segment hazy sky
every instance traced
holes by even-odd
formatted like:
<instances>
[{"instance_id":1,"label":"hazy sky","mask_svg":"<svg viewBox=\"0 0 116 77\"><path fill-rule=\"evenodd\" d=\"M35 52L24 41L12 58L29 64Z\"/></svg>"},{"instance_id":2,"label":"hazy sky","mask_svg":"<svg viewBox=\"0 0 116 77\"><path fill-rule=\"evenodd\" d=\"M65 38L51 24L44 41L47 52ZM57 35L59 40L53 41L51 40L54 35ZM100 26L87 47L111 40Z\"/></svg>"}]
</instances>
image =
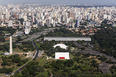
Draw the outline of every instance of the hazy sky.
<instances>
[{"instance_id":1,"label":"hazy sky","mask_svg":"<svg viewBox=\"0 0 116 77\"><path fill-rule=\"evenodd\" d=\"M116 4L116 0L0 0L0 3L57 3L70 4L77 4L81 3L92 4Z\"/></svg>"}]
</instances>

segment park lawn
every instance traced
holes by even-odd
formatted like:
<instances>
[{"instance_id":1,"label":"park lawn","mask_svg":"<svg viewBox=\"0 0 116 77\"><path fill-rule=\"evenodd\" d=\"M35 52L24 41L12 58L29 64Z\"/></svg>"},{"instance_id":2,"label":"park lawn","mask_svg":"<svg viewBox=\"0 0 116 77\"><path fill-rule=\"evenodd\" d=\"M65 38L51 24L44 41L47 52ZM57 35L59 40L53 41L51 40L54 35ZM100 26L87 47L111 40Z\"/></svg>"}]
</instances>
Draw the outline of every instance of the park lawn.
<instances>
[{"instance_id":1,"label":"park lawn","mask_svg":"<svg viewBox=\"0 0 116 77\"><path fill-rule=\"evenodd\" d=\"M0 51L0 59L3 55L1 54L5 52L1 51Z\"/></svg>"},{"instance_id":2,"label":"park lawn","mask_svg":"<svg viewBox=\"0 0 116 77\"><path fill-rule=\"evenodd\" d=\"M45 63L53 61L53 59L46 60L48 59L44 56L44 58L40 58L38 61L40 66L43 66Z\"/></svg>"},{"instance_id":3,"label":"park lawn","mask_svg":"<svg viewBox=\"0 0 116 77\"><path fill-rule=\"evenodd\" d=\"M77 72L77 70L71 70L71 73L73 73Z\"/></svg>"},{"instance_id":4,"label":"park lawn","mask_svg":"<svg viewBox=\"0 0 116 77\"><path fill-rule=\"evenodd\" d=\"M0 56L3 52L4 51L0 51Z\"/></svg>"},{"instance_id":5,"label":"park lawn","mask_svg":"<svg viewBox=\"0 0 116 77\"><path fill-rule=\"evenodd\" d=\"M32 52L34 51L30 51L26 52L22 50L16 48L12 50L14 51L12 52L16 52L25 53Z\"/></svg>"},{"instance_id":6,"label":"park lawn","mask_svg":"<svg viewBox=\"0 0 116 77\"><path fill-rule=\"evenodd\" d=\"M49 61L47 59L45 56L44 58L40 58L38 61L40 66L42 66Z\"/></svg>"},{"instance_id":7,"label":"park lawn","mask_svg":"<svg viewBox=\"0 0 116 77\"><path fill-rule=\"evenodd\" d=\"M4 75L6 73L0 73L0 75Z\"/></svg>"},{"instance_id":8,"label":"park lawn","mask_svg":"<svg viewBox=\"0 0 116 77\"><path fill-rule=\"evenodd\" d=\"M39 76L40 77L42 75L46 77L48 77L48 72L46 71L42 72L38 72L40 73L36 76L38 77Z\"/></svg>"},{"instance_id":9,"label":"park lawn","mask_svg":"<svg viewBox=\"0 0 116 77\"><path fill-rule=\"evenodd\" d=\"M70 59L74 57L73 54L69 53L69 55Z\"/></svg>"},{"instance_id":10,"label":"park lawn","mask_svg":"<svg viewBox=\"0 0 116 77\"><path fill-rule=\"evenodd\" d=\"M13 52L24 52L23 50L17 49L13 49ZM27 52L25 52L25 53L26 53Z\"/></svg>"},{"instance_id":11,"label":"park lawn","mask_svg":"<svg viewBox=\"0 0 116 77\"><path fill-rule=\"evenodd\" d=\"M7 31L1 31L4 33L10 33Z\"/></svg>"},{"instance_id":12,"label":"park lawn","mask_svg":"<svg viewBox=\"0 0 116 77\"><path fill-rule=\"evenodd\" d=\"M74 61L74 66L78 64L76 63L78 62Z\"/></svg>"}]
</instances>

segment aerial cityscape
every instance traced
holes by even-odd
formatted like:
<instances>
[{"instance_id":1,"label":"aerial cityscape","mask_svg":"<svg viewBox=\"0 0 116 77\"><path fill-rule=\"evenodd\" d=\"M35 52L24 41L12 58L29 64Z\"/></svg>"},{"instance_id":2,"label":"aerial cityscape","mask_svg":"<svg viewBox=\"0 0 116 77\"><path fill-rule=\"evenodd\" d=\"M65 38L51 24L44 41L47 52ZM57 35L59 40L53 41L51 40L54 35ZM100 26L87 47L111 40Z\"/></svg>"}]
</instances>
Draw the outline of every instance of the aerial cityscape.
<instances>
[{"instance_id":1,"label":"aerial cityscape","mask_svg":"<svg viewBox=\"0 0 116 77\"><path fill-rule=\"evenodd\" d=\"M96 1L88 0L89 1L81 0L83 1L70 0L58 1L50 0L48 1L44 0L42 1L38 0L33 1L29 0L22 1L24 0L17 1L13 0L9 1L5 0L0 2L0 77L116 77L116 1L110 0L112 1L108 2L109 0L104 1L104 0L100 2L100 0Z\"/></svg>"}]
</instances>

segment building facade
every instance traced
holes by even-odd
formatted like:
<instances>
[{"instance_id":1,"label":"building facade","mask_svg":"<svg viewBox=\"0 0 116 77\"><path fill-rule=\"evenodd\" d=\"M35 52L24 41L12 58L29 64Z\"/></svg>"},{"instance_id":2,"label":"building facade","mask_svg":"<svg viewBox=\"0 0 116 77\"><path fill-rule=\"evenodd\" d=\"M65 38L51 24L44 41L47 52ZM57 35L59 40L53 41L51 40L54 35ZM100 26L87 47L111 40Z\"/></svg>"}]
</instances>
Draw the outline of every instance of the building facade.
<instances>
[{"instance_id":1,"label":"building facade","mask_svg":"<svg viewBox=\"0 0 116 77\"><path fill-rule=\"evenodd\" d=\"M81 40L87 41L91 41L91 38L89 37L44 37L44 41L53 41L51 40L60 41L79 41L77 40L83 41Z\"/></svg>"},{"instance_id":2,"label":"building facade","mask_svg":"<svg viewBox=\"0 0 116 77\"><path fill-rule=\"evenodd\" d=\"M55 52L55 59L70 59L69 56L69 52Z\"/></svg>"}]
</instances>

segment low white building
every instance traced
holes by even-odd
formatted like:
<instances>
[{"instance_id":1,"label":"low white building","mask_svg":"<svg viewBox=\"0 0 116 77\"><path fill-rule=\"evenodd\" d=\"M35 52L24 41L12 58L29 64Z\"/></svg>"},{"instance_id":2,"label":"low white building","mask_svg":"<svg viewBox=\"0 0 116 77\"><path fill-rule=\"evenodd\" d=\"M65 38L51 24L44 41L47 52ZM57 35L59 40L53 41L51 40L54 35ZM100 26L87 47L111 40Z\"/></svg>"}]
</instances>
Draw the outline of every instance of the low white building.
<instances>
[{"instance_id":1,"label":"low white building","mask_svg":"<svg viewBox=\"0 0 116 77\"><path fill-rule=\"evenodd\" d=\"M116 27L116 24L112 24L112 27Z\"/></svg>"},{"instance_id":2,"label":"low white building","mask_svg":"<svg viewBox=\"0 0 116 77\"><path fill-rule=\"evenodd\" d=\"M57 44L52 47L56 48L58 46L63 49L67 49L67 47L69 47L64 44Z\"/></svg>"},{"instance_id":3,"label":"low white building","mask_svg":"<svg viewBox=\"0 0 116 77\"><path fill-rule=\"evenodd\" d=\"M69 56L69 52L55 52L55 59L70 59Z\"/></svg>"},{"instance_id":4,"label":"low white building","mask_svg":"<svg viewBox=\"0 0 116 77\"><path fill-rule=\"evenodd\" d=\"M89 37L44 37L44 41L53 41L51 40L60 41L79 41L77 40L83 41L81 40L87 41L91 41L91 38Z\"/></svg>"},{"instance_id":5,"label":"low white building","mask_svg":"<svg viewBox=\"0 0 116 77\"><path fill-rule=\"evenodd\" d=\"M25 34L29 34L31 30L31 26L25 26Z\"/></svg>"},{"instance_id":6,"label":"low white building","mask_svg":"<svg viewBox=\"0 0 116 77\"><path fill-rule=\"evenodd\" d=\"M13 25L13 21L11 20L9 21L8 22L8 27L12 27Z\"/></svg>"}]
</instances>

